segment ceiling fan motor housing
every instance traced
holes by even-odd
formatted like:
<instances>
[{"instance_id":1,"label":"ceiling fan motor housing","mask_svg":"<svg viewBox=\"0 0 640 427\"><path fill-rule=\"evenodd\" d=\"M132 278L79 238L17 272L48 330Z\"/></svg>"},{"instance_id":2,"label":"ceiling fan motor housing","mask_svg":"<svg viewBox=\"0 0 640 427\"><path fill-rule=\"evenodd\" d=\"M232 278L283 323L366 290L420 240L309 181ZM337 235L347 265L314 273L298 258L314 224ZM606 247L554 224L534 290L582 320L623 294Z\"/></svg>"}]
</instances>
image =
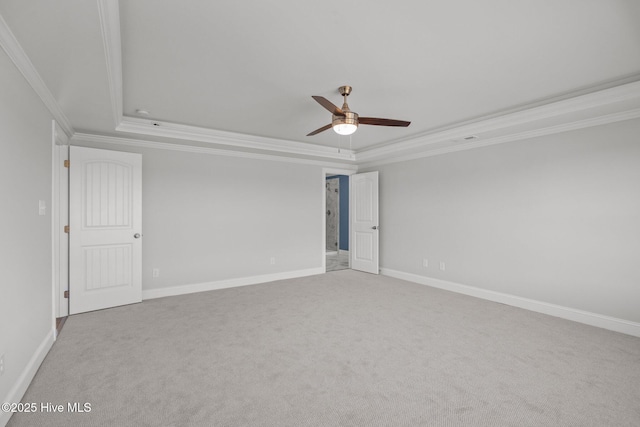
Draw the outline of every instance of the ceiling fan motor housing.
<instances>
[{"instance_id":1,"label":"ceiling fan motor housing","mask_svg":"<svg viewBox=\"0 0 640 427\"><path fill-rule=\"evenodd\" d=\"M344 111L344 115L340 115L332 114L332 126L344 124L350 124L358 126L358 114L354 112L348 111Z\"/></svg>"}]
</instances>

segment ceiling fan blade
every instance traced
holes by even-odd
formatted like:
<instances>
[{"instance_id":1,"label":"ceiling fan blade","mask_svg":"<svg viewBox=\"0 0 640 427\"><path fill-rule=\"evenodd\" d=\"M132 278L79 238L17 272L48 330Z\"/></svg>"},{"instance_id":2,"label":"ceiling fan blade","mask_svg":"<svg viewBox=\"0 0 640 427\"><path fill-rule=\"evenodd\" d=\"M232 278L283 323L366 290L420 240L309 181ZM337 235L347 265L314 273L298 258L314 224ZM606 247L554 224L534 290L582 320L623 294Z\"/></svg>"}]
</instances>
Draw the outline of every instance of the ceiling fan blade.
<instances>
[{"instance_id":1,"label":"ceiling fan blade","mask_svg":"<svg viewBox=\"0 0 640 427\"><path fill-rule=\"evenodd\" d=\"M343 111L341 109L325 98L321 96L312 96L312 98L318 102L321 105L333 114L337 115L341 115L343 116L345 115Z\"/></svg>"},{"instance_id":2,"label":"ceiling fan blade","mask_svg":"<svg viewBox=\"0 0 640 427\"><path fill-rule=\"evenodd\" d=\"M332 124L329 124L319 128L312 132L306 135L307 136L312 136L322 132L332 127Z\"/></svg>"},{"instance_id":3,"label":"ceiling fan blade","mask_svg":"<svg viewBox=\"0 0 640 427\"><path fill-rule=\"evenodd\" d=\"M407 127L410 125L411 121L406 121L390 119L381 118L363 117L359 117L358 120L359 124L373 125L384 126Z\"/></svg>"}]
</instances>

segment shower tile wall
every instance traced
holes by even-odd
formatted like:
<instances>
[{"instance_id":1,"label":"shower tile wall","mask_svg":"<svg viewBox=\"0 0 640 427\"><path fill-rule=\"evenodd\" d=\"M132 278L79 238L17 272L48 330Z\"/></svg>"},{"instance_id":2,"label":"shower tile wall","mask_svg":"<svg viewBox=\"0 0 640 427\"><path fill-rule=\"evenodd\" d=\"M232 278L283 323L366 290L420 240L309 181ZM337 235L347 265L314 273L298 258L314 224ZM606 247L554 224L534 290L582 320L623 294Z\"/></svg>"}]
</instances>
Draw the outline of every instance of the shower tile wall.
<instances>
[{"instance_id":1,"label":"shower tile wall","mask_svg":"<svg viewBox=\"0 0 640 427\"><path fill-rule=\"evenodd\" d=\"M339 178L331 178L326 180L326 251L338 251L339 233Z\"/></svg>"}]
</instances>

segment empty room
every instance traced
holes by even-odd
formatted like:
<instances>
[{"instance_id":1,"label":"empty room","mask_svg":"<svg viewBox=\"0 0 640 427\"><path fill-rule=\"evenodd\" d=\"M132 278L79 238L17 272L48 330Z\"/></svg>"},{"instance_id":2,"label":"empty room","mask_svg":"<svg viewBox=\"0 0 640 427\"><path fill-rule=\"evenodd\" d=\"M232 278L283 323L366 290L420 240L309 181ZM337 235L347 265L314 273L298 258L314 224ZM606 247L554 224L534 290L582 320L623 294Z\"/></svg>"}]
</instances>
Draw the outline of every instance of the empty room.
<instances>
[{"instance_id":1,"label":"empty room","mask_svg":"<svg viewBox=\"0 0 640 427\"><path fill-rule=\"evenodd\" d=\"M0 141L2 145L0 269L0 426L640 426L640 2L633 0L502 1L305 1L0 0Z\"/></svg>"}]
</instances>

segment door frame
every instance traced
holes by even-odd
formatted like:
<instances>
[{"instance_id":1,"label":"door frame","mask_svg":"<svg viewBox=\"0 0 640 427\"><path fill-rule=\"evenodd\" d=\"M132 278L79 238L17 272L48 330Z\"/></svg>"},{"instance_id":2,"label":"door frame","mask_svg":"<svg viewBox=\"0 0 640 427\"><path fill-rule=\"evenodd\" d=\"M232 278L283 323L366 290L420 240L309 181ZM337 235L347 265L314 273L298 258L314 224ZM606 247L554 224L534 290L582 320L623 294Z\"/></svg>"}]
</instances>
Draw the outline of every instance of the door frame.
<instances>
[{"instance_id":1,"label":"door frame","mask_svg":"<svg viewBox=\"0 0 640 427\"><path fill-rule=\"evenodd\" d=\"M321 249L321 264L323 272L326 273L326 177L334 175L344 175L349 176L356 174L357 170L350 169L328 168L322 168L321 193L322 198L321 221L322 228ZM349 233L349 249L351 249L351 233ZM349 258L349 269L352 263ZM351 201L349 198L349 205L351 210ZM348 227L352 227L350 223Z\"/></svg>"},{"instance_id":2,"label":"door frame","mask_svg":"<svg viewBox=\"0 0 640 427\"><path fill-rule=\"evenodd\" d=\"M64 296L65 291L68 290L69 276L69 249L68 234L63 230L68 223L69 199L69 180L68 169L64 165L64 161L69 159L69 153L70 139L57 122L52 119L52 196L51 200L52 240L52 299L54 319L53 323L55 331L55 318L65 317L69 315L68 300Z\"/></svg>"},{"instance_id":3,"label":"door frame","mask_svg":"<svg viewBox=\"0 0 640 427\"><path fill-rule=\"evenodd\" d=\"M336 180L337 182L338 189L337 210L337 214L336 218L338 222L336 229L336 241L337 245L335 249L337 254L341 253L340 252L340 223L342 219L341 216L342 213L340 209L341 207L340 198L340 194L342 190L340 186L340 175L327 175L325 179L325 183L329 184L329 179ZM328 246L326 246L326 251L329 252L330 250ZM326 205L326 211L329 212L329 207ZM325 201L328 197L328 194L325 198Z\"/></svg>"}]
</instances>

